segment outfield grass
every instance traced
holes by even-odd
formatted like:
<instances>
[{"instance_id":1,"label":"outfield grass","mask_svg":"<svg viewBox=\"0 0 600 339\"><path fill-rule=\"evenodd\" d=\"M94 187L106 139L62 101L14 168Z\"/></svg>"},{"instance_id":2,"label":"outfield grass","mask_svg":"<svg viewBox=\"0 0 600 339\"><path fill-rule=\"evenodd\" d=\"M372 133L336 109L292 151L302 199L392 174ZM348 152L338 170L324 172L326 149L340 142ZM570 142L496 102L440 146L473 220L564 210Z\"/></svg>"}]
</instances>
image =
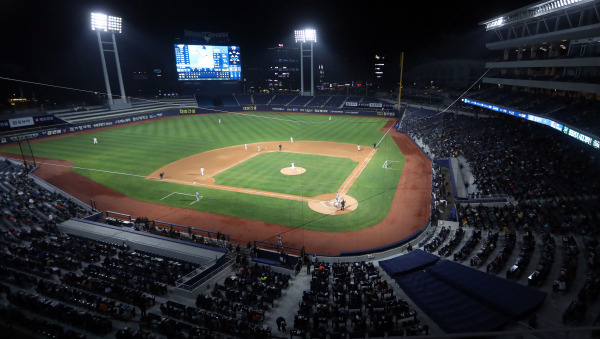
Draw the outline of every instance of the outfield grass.
<instances>
[{"instance_id":1,"label":"outfield grass","mask_svg":"<svg viewBox=\"0 0 600 339\"><path fill-rule=\"evenodd\" d=\"M371 145L382 138L383 133L379 131L387 120L376 118L335 116L329 121L328 116L281 113L254 113L250 114L222 114L185 116L147 122L37 142L31 144L35 156L73 161L77 167L73 171L139 200L164 204L309 229L333 232L357 230L371 226L381 221L388 214L405 159L396 144L388 137L384 138L373 158L348 193L359 201L359 208L351 213L334 216L326 216L311 210L306 203L301 202L164 182L151 181L143 178L166 164L204 151L249 143L286 140L293 136L295 140L331 141L354 144ZM197 190L203 195L212 197L190 206L185 197L181 196L159 200L173 191L192 194ZM312 183L290 181L285 192L311 189ZM385 170L380 168L385 160L401 161L393 166L399 170ZM21 154L17 145L2 150L10 153ZM337 167L351 171L356 163ZM319 183L326 183L330 180L324 177L315 179ZM216 180L235 180L227 177L224 171L225 176ZM343 174L335 174L342 180L348 176ZM96 145L92 144L94 136L100 142ZM258 166L250 163L242 166ZM298 195L309 196L304 193Z\"/></svg>"}]
</instances>

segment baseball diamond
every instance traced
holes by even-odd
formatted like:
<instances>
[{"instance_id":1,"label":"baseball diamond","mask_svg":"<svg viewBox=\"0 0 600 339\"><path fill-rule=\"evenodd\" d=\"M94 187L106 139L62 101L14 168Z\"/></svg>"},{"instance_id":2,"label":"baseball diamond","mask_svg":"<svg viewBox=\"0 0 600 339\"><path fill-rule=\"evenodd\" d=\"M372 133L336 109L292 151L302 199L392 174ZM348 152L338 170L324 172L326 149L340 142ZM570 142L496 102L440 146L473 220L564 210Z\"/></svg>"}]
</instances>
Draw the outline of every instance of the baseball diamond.
<instances>
[{"instance_id":1,"label":"baseball diamond","mask_svg":"<svg viewBox=\"0 0 600 339\"><path fill-rule=\"evenodd\" d=\"M94 200L98 208L176 224L229 233L234 242L271 239L274 234L285 234L286 244L319 253L330 254L378 247L402 240L425 227L429 218L430 161L408 137L392 129L396 121L388 118L342 117L329 121L326 115L253 112L253 115L235 114L219 114L222 124L210 114L159 119L61 137L44 138L31 143L40 167L34 174L83 201ZM82 145L92 132L101 141L81 152L74 145ZM398 171L385 171L380 165L387 160L398 161ZM345 211L332 203L337 192L346 200ZM5 154L18 152L14 146L3 148ZM196 201L194 195L197 190L203 199ZM376 149L369 147L374 141L380 143ZM182 193L160 200L174 192ZM356 144L362 144L361 151L357 151ZM295 135L293 144L288 135Z\"/></svg>"}]
</instances>

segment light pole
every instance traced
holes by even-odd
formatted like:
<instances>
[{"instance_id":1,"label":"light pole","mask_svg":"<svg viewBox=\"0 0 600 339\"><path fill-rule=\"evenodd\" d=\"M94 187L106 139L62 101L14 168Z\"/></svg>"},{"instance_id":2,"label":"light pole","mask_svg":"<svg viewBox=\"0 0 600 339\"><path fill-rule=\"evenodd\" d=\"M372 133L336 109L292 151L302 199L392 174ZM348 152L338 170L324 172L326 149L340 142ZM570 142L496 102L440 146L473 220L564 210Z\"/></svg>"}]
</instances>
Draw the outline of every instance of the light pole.
<instances>
[{"instance_id":1,"label":"light pole","mask_svg":"<svg viewBox=\"0 0 600 339\"><path fill-rule=\"evenodd\" d=\"M115 36L115 33L122 33L122 20L120 17L110 16L100 13L91 13L91 29L97 32L98 41L101 57L102 65L108 100L110 109L127 108L131 106L127 101L124 88L120 64L117 47ZM121 93L120 100L113 101L104 53L107 52L114 52L119 84ZM101 32L111 32L112 41L102 41ZM104 50L104 44L112 45L112 49Z\"/></svg>"},{"instance_id":2,"label":"light pole","mask_svg":"<svg viewBox=\"0 0 600 339\"><path fill-rule=\"evenodd\" d=\"M300 72L301 78L301 93L304 97L306 95L304 89L304 78L303 61L304 57L310 57L311 65L311 85L310 96L314 96L314 74L313 51L313 43L317 43L316 33L316 29L306 29L302 30L295 30L295 41L300 43L300 64L301 68ZM303 43L310 42L310 56L305 56L305 52L303 48Z\"/></svg>"}]
</instances>

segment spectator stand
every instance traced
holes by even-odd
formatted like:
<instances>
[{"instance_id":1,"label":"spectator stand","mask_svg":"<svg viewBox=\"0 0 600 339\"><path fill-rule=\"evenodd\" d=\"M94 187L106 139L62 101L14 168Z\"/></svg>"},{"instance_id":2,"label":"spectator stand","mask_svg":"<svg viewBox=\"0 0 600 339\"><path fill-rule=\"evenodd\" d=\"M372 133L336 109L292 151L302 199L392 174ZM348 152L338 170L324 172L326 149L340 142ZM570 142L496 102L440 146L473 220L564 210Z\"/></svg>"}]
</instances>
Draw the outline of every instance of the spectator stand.
<instances>
[{"instance_id":1,"label":"spectator stand","mask_svg":"<svg viewBox=\"0 0 600 339\"><path fill-rule=\"evenodd\" d=\"M387 334L390 338L401 335L416 335L424 333L419 329L420 320L417 316L417 312L411 308L405 300L396 298L393 288L382 277L378 268L371 262L328 262L318 261L312 273L310 284L310 290L303 291L297 312L294 317L293 328L290 333L292 338L298 337L305 337L309 332L311 338L323 338L328 335L332 338L346 338L383 337Z\"/></svg>"},{"instance_id":2,"label":"spectator stand","mask_svg":"<svg viewBox=\"0 0 600 339\"><path fill-rule=\"evenodd\" d=\"M233 95L237 102L239 106L247 105L251 105L255 103L252 100L252 95L250 94L233 94Z\"/></svg>"},{"instance_id":3,"label":"spectator stand","mask_svg":"<svg viewBox=\"0 0 600 339\"><path fill-rule=\"evenodd\" d=\"M27 314L21 310L12 306L6 306L2 305L0 308L0 318L5 319L6 324L0 323L0 330L5 337L10 338L48 337L53 338L78 339L85 339L86 335L76 330L66 328L60 324L49 321L44 317L38 317Z\"/></svg>"},{"instance_id":4,"label":"spectator stand","mask_svg":"<svg viewBox=\"0 0 600 339\"><path fill-rule=\"evenodd\" d=\"M58 188L40 179L33 174L37 169L37 167L30 172L29 177L33 180L35 184L50 192L55 193L67 198L75 203L83 209L90 212L91 215L95 210L91 207L78 199L72 196Z\"/></svg>"}]
</instances>

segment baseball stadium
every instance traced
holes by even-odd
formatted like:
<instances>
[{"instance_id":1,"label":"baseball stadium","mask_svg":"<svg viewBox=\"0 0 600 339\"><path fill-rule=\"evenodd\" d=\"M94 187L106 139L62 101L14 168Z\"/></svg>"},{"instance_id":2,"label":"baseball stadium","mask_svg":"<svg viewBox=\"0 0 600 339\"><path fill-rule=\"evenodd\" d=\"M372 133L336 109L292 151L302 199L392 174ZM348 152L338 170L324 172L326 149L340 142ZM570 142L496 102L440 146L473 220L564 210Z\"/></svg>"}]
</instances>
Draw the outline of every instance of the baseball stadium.
<instances>
[{"instance_id":1,"label":"baseball stadium","mask_svg":"<svg viewBox=\"0 0 600 339\"><path fill-rule=\"evenodd\" d=\"M102 93L1 76L0 81L55 89L67 93L77 91L103 98L101 104L17 112L0 115L0 240L2 247L0 266L0 338L393 338L405 336L441 338L496 337L588 338L600 336L600 199L600 156L600 77L600 0L566 1L540 1L480 22L477 29L495 37L484 46L495 61L451 60L424 63L405 71L401 53L399 85L387 95L342 86L334 93L314 85L313 48L318 48L315 30L295 31L296 49L275 52L300 54L299 67L286 85L266 91L247 91L241 71L244 50L232 44L226 33L201 33L206 44L195 43L193 31L173 44L180 93L150 99L125 95L115 37L121 30L121 19L93 12L91 20L100 48L106 92ZM114 54L120 94L112 92L104 53ZM28 100L12 98L9 103L17 108ZM299 85L295 92L282 89Z\"/></svg>"}]
</instances>

